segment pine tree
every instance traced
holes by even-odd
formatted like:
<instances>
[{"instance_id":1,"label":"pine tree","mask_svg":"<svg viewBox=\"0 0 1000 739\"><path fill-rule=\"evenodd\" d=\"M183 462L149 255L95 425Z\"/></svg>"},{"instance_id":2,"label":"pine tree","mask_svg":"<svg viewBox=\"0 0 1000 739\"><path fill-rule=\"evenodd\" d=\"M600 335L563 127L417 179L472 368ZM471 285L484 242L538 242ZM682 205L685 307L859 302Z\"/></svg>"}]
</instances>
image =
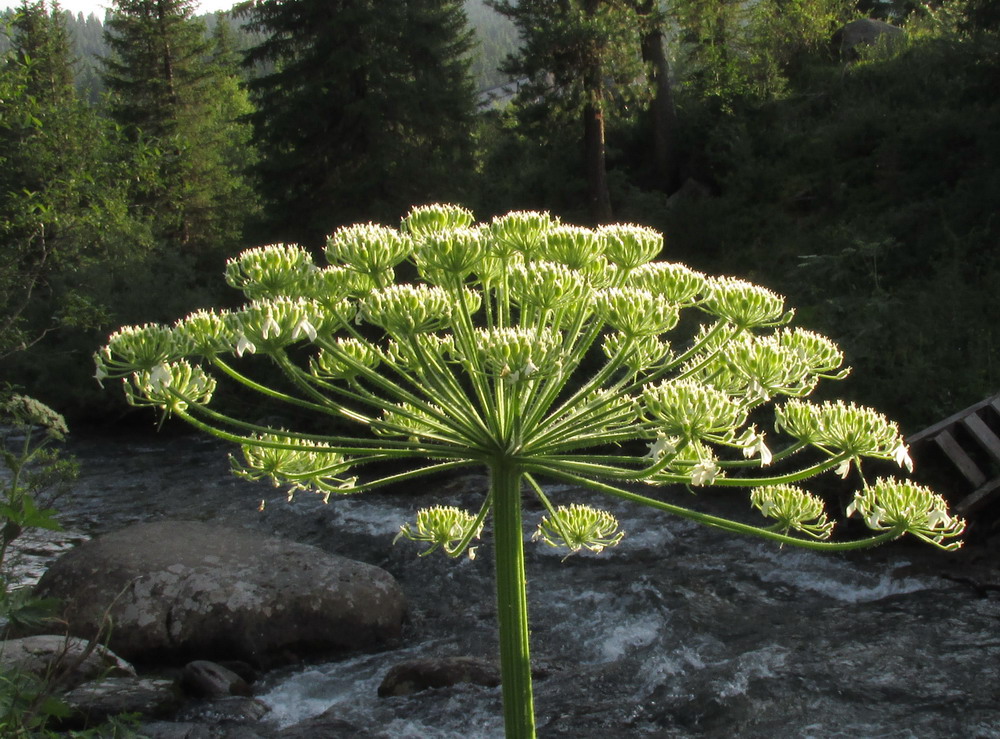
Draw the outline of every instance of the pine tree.
<instances>
[{"instance_id":1,"label":"pine tree","mask_svg":"<svg viewBox=\"0 0 1000 739\"><path fill-rule=\"evenodd\" d=\"M23 0L12 24L15 35L13 47L20 63L24 65L27 72L28 92L33 95L42 95L65 100L73 95L73 76L70 38L67 30L61 19L62 13L57 2L53 2L47 7L45 0Z\"/></svg>"},{"instance_id":2,"label":"pine tree","mask_svg":"<svg viewBox=\"0 0 1000 739\"><path fill-rule=\"evenodd\" d=\"M647 90L642 82L641 35L644 20L633 3L622 0L534 0L530 2L496 0L490 5L514 22L522 37L522 48L507 60L503 70L514 78L527 78L527 84L522 85L519 96L523 104L544 106L549 117L559 122L578 118L582 125L582 147L590 213L595 222L608 222L613 217L607 179L605 144L606 117L612 96L622 101L644 97Z\"/></svg>"},{"instance_id":3,"label":"pine tree","mask_svg":"<svg viewBox=\"0 0 1000 739\"><path fill-rule=\"evenodd\" d=\"M260 189L266 199L270 237L316 243L337 225L358 220L395 218L411 202L457 198L463 194L462 176L471 170L471 129L475 103L467 63L471 40L460 0L398 0L388 3L365 0L262 0L249 8L249 27L264 39L247 56L246 65L271 69L251 83L250 90L257 109L252 118L261 158L259 169Z\"/></svg>"},{"instance_id":4,"label":"pine tree","mask_svg":"<svg viewBox=\"0 0 1000 739\"><path fill-rule=\"evenodd\" d=\"M249 104L237 83L235 71L217 63L203 24L194 17L194 0L115 0L105 31L112 56L104 60L104 80L111 95L110 115L135 139L154 143L163 152L158 181L151 184L144 205L156 214L161 239L202 257L231 251L241 237L242 228L254 201L241 169L249 156L249 129L239 119L249 112Z\"/></svg>"}]
</instances>

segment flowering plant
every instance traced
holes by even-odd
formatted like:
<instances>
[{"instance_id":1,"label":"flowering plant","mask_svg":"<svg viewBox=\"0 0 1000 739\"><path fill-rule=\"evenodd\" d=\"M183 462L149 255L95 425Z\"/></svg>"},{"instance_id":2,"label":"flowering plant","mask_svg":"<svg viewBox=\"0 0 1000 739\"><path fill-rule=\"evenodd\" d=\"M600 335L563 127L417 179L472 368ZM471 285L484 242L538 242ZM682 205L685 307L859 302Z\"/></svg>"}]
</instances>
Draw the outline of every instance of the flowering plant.
<instances>
[{"instance_id":1,"label":"flowering plant","mask_svg":"<svg viewBox=\"0 0 1000 739\"><path fill-rule=\"evenodd\" d=\"M850 404L804 401L820 380L844 378L843 355L832 341L813 332L788 327L793 316L780 295L739 279L710 277L677 264L653 261L663 249L663 236L648 228L618 224L593 230L564 225L544 213L514 212L474 226L472 213L455 206L415 207L397 229L368 224L341 228L328 239L322 268L300 246L277 244L247 251L228 262L225 279L250 301L237 311L196 311L171 327L151 325L121 329L96 356L98 379L121 378L130 403L155 406L243 449L236 474L330 497L471 465L488 468L491 484L477 512L437 506L423 511L398 534L455 558L468 551L490 519L494 541L505 724L510 737L534 736L521 497L525 484L546 510L534 537L551 546L599 551L617 544L623 535L613 515L582 504L554 505L539 480L571 483L737 533L820 550L845 550L879 544L909 533L943 549L956 548L964 523L950 516L942 499L925 488L886 478L870 487L860 473L863 457L911 464L898 427L874 410ZM357 434L311 435L242 421L209 407L219 380L238 382L263 396L357 426ZM750 504L769 522L756 526L711 515L636 491L635 484L750 488ZM861 486L851 507L874 532L867 538L831 543L833 526L820 498L799 487L804 480L827 471L859 474ZM263 386L242 373L235 362L248 354L267 354L282 371L287 384L280 389ZM415 468L381 477L365 476L365 469L389 460L415 459ZM670 342L664 337L677 329L682 313L702 317L695 330ZM395 271L406 260L415 265L419 280L399 284ZM775 441L756 425L773 402Z\"/></svg>"}]
</instances>

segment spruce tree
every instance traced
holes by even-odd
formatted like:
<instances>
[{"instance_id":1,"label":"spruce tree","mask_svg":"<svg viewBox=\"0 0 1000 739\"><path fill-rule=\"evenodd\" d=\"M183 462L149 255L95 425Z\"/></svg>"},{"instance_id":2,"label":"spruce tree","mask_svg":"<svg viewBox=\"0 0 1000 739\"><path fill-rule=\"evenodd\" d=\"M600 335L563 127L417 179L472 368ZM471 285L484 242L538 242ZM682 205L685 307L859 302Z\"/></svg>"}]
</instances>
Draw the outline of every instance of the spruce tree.
<instances>
[{"instance_id":1,"label":"spruce tree","mask_svg":"<svg viewBox=\"0 0 1000 739\"><path fill-rule=\"evenodd\" d=\"M217 63L203 23L194 17L194 0L115 0L105 31L111 54L104 62L104 81L111 95L110 113L135 141L146 140L162 151L158 181L151 183L143 204L155 215L161 240L209 262L201 266L211 266L238 243L245 219L252 209L253 199L241 169L249 160L249 130L239 119L249 112L249 105L237 83L235 71Z\"/></svg>"},{"instance_id":2,"label":"spruce tree","mask_svg":"<svg viewBox=\"0 0 1000 739\"><path fill-rule=\"evenodd\" d=\"M65 100L73 96L73 78L71 44L68 32L62 20L62 13L57 2L52 2L48 7L45 0L23 0L13 20L14 39L13 46L19 62L25 66L29 94Z\"/></svg>"},{"instance_id":3,"label":"spruce tree","mask_svg":"<svg viewBox=\"0 0 1000 739\"><path fill-rule=\"evenodd\" d=\"M519 93L520 102L527 107L544 106L547 120L564 124L576 119L582 129L581 143L590 215L595 222L610 222L612 213L606 170L605 136L606 118L612 97L622 102L646 96L646 89L642 81L641 35L644 19L633 3L622 0L534 0L530 2L496 0L488 3L515 23L523 40L520 50L508 58L502 69L514 78L525 78Z\"/></svg>"},{"instance_id":4,"label":"spruce tree","mask_svg":"<svg viewBox=\"0 0 1000 739\"><path fill-rule=\"evenodd\" d=\"M462 197L463 175L471 170L471 130L475 104L468 59L471 39L460 0L398 0L388 3L365 0L263 0L249 8L249 29L262 35L262 41L247 54L246 65L269 70L249 84L256 110L252 117L260 156L259 179L267 210L268 238L316 244L336 226L350 221L392 219L411 202Z\"/></svg>"}]
</instances>

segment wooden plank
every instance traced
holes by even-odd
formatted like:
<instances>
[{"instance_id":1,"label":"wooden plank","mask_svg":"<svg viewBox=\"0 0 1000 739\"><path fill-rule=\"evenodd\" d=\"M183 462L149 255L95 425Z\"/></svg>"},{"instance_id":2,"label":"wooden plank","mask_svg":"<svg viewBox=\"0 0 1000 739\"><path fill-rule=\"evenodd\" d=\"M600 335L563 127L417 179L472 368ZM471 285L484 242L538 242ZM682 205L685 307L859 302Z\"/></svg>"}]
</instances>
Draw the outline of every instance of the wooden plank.
<instances>
[{"instance_id":1,"label":"wooden plank","mask_svg":"<svg viewBox=\"0 0 1000 739\"><path fill-rule=\"evenodd\" d=\"M977 489L986 482L986 476L960 446L950 432L943 431L932 439L958 469L961 474Z\"/></svg>"},{"instance_id":2,"label":"wooden plank","mask_svg":"<svg viewBox=\"0 0 1000 739\"><path fill-rule=\"evenodd\" d=\"M961 500L955 507L956 512L961 515L965 516L986 504L995 496L1000 492L1000 478L997 478L985 484L972 493Z\"/></svg>"},{"instance_id":3,"label":"wooden plank","mask_svg":"<svg viewBox=\"0 0 1000 739\"><path fill-rule=\"evenodd\" d=\"M909 444L914 445L926 439L932 439L936 437L938 433L946 429L950 426L960 421L965 417L990 404L1000 412L1000 393L995 395L971 406L945 419L910 436L907 440Z\"/></svg>"},{"instance_id":4,"label":"wooden plank","mask_svg":"<svg viewBox=\"0 0 1000 739\"><path fill-rule=\"evenodd\" d=\"M995 460L1000 462L1000 438L986 424L977 414L972 414L961 421L984 450Z\"/></svg>"}]
</instances>

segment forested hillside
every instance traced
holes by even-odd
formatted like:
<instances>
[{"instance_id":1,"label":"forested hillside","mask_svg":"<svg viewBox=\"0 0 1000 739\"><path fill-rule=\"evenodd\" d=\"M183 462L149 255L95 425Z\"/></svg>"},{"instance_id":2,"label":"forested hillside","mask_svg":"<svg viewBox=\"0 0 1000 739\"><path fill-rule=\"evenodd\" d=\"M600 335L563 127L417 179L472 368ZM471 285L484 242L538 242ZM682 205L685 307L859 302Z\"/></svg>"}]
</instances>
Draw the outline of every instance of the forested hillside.
<instances>
[{"instance_id":1,"label":"forested hillside","mask_svg":"<svg viewBox=\"0 0 1000 739\"><path fill-rule=\"evenodd\" d=\"M952 0L927 4L828 0L548 2L413 0L388 5L365 0L295 0L255 2L241 15L196 16L191 0L116 0L107 19L73 17L37 0L11 15L0 70L0 280L2 377L77 418L115 418L128 411L97 391L90 354L119 324L169 320L199 305L224 305L234 299L219 277L225 260L245 246L296 240L315 248L339 224L370 220L391 223L415 203L447 199L467 204L481 220L515 208L546 209L573 222L630 221L651 225L667 233L667 257L712 273L734 273L787 293L807 326L827 333L843 345L857 376L846 381L846 394L890 412L914 430L1000 389L997 311L991 301L1000 272L995 204L1000 197L1000 14L989 0ZM858 17L878 15L903 32L851 50L833 42L837 30ZM522 83L510 105L483 111L476 93L513 77Z\"/></svg>"},{"instance_id":2,"label":"forested hillside","mask_svg":"<svg viewBox=\"0 0 1000 739\"><path fill-rule=\"evenodd\" d=\"M514 25L486 5L485 0L466 0L465 9L469 25L475 35L475 42L470 50L471 71L477 90L484 90L503 84L508 77L498 70L501 61L519 45ZM94 14L86 16L63 10L63 20L69 34L76 75L76 83L81 92L94 103L105 89L100 74L100 59L107 56L109 51L104 35L104 19ZM246 28L241 18L230 13L218 12L195 16L204 23L209 35L216 33L218 24L226 25L234 51L242 53L261 42L260 35ZM13 18L15 10L0 11L0 25L6 25ZM5 35L0 33L0 54L10 50L10 39Z\"/></svg>"}]
</instances>

